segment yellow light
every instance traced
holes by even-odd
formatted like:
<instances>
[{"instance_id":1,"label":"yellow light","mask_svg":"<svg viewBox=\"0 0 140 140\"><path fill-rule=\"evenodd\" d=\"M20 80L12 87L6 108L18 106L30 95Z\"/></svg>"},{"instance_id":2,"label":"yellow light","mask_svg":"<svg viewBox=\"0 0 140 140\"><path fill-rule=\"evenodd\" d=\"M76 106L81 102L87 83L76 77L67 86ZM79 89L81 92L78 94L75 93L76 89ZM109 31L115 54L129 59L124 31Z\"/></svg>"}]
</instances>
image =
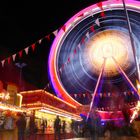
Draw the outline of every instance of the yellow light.
<instances>
[{"instance_id":1,"label":"yellow light","mask_svg":"<svg viewBox=\"0 0 140 140\"><path fill-rule=\"evenodd\" d=\"M20 108L22 104L22 100L23 96L20 94L18 94L16 95L20 97L19 101L20 99L19 103L20 101L19 106Z\"/></svg>"},{"instance_id":2,"label":"yellow light","mask_svg":"<svg viewBox=\"0 0 140 140\"><path fill-rule=\"evenodd\" d=\"M140 89L140 84L137 84L137 87L139 91Z\"/></svg>"},{"instance_id":3,"label":"yellow light","mask_svg":"<svg viewBox=\"0 0 140 140\"><path fill-rule=\"evenodd\" d=\"M65 104L66 104L71 107L76 109L76 106L73 105L55 96L46 91L42 90L34 90L30 91L24 91L19 93L24 95L25 94L29 94L40 93L40 92L45 94L49 97L53 98Z\"/></svg>"},{"instance_id":4,"label":"yellow light","mask_svg":"<svg viewBox=\"0 0 140 140\"><path fill-rule=\"evenodd\" d=\"M9 100L10 98L9 93L2 93L4 92L0 93L0 98L4 100Z\"/></svg>"},{"instance_id":5,"label":"yellow light","mask_svg":"<svg viewBox=\"0 0 140 140\"><path fill-rule=\"evenodd\" d=\"M15 106L9 105L11 104L0 103L0 109L4 110L8 110L18 112L27 112L29 110Z\"/></svg>"},{"instance_id":6,"label":"yellow light","mask_svg":"<svg viewBox=\"0 0 140 140\"><path fill-rule=\"evenodd\" d=\"M74 116L66 114L64 114L56 112L51 111L44 109L42 109L39 111L48 113L52 114L57 115L71 119L78 120L76 121L80 121L83 120L79 117L81 116Z\"/></svg>"},{"instance_id":7,"label":"yellow light","mask_svg":"<svg viewBox=\"0 0 140 140\"><path fill-rule=\"evenodd\" d=\"M115 59L123 69L124 70L128 69L131 65L134 60L133 59L133 54L130 48L131 48L130 43L131 45L130 41L129 36L125 33L121 31L113 30L107 30L99 33L98 33L89 40L86 45L86 50L84 56L85 54L88 64L88 66L94 73L99 74L100 70L104 60L104 58L108 58L106 60L105 70L104 68L104 74L106 74L106 76L113 76L118 74L118 70L116 69L114 61L112 59L113 56Z\"/></svg>"},{"instance_id":8,"label":"yellow light","mask_svg":"<svg viewBox=\"0 0 140 140\"><path fill-rule=\"evenodd\" d=\"M79 115L72 113L66 111L52 106L42 103L34 103L30 104L25 104L21 105L24 107L28 107L28 110L31 110L29 111L34 110L42 110L40 109L47 110L45 111L50 113L51 111L51 114L56 114L54 115L61 114L61 116L70 117L75 120L77 120L81 121L81 117Z\"/></svg>"}]
</instances>

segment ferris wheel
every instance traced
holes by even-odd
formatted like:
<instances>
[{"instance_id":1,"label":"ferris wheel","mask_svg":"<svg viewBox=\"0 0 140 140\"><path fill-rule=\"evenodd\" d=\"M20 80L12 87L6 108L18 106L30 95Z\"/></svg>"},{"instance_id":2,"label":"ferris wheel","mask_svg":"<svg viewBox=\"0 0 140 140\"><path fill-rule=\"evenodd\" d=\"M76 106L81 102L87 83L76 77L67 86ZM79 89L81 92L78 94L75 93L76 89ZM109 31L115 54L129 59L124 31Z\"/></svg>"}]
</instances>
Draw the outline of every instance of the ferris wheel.
<instances>
[{"instance_id":1,"label":"ferris wheel","mask_svg":"<svg viewBox=\"0 0 140 140\"><path fill-rule=\"evenodd\" d=\"M94 103L95 97L104 92L114 92L113 88L118 92L132 91L134 94L137 101L139 100L139 96L137 90L136 84L135 80L139 78L137 74L139 69L140 63L140 22L140 2L132 0L126 0L125 2L128 14L129 14L129 21L131 25L132 34L134 46L132 46L132 42L129 31L127 19L123 4L121 0L113 0L111 1L106 1L94 4L84 9L79 12L66 22L62 28L61 28L52 45L49 58L49 69L51 81L54 88L58 96L68 102L76 106L81 106L82 104L73 98L72 94L85 93L87 92L92 94L92 106Z\"/></svg>"}]
</instances>

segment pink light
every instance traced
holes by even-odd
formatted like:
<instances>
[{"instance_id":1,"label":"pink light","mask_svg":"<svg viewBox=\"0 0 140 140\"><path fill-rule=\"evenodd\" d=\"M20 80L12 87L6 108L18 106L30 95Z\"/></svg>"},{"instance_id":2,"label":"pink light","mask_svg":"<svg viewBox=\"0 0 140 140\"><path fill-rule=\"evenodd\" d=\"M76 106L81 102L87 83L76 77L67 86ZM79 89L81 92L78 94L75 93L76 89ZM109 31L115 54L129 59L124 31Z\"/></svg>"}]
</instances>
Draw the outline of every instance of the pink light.
<instances>
[{"instance_id":1,"label":"pink light","mask_svg":"<svg viewBox=\"0 0 140 140\"><path fill-rule=\"evenodd\" d=\"M61 41L68 29L70 29L73 24L82 21L82 19L86 17L87 16L91 16L91 11L93 14L100 13L101 11L101 9L95 4L94 4L82 10L78 13L75 15L69 20L64 24L66 28L65 32L61 29L58 33L52 45L49 57L49 70L50 76L53 86L54 87L56 92L59 97L72 104L76 106L81 106L81 104L79 103L71 97L61 84L61 82L60 82L57 74L56 63L57 62L56 57L59 47ZM130 0L126 0L126 6L127 6L134 10L137 9L139 9L140 5L140 2L138 1ZM123 8L122 2L121 0L119 1L110 1L110 6L112 9L115 8ZM108 6L108 1L104 1L106 2L102 2L103 8L106 12L106 10L110 10ZM79 16L82 15L84 16Z\"/></svg>"}]
</instances>

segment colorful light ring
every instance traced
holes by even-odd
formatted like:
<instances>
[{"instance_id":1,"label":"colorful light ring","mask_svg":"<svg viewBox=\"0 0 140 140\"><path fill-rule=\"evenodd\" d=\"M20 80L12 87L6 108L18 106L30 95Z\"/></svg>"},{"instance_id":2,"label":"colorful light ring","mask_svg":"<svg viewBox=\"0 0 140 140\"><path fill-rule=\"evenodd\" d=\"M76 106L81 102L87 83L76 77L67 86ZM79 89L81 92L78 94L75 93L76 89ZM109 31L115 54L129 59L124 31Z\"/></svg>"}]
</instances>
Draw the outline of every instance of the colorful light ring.
<instances>
[{"instance_id":1,"label":"colorful light ring","mask_svg":"<svg viewBox=\"0 0 140 140\"><path fill-rule=\"evenodd\" d=\"M68 102L76 106L81 106L81 104L72 98L69 94L64 85L64 83L62 83L62 79L60 79L60 77L58 73L58 71L60 67L60 65L58 61L58 54L60 53L62 45L68 35L69 34L73 31L74 27L85 21L87 18L92 16L92 14L95 15L100 13L101 11L101 9L95 4L91 6L87 8L86 8L78 13L74 16L64 25L65 29L65 32L64 29L62 29L60 30L52 45L49 57L49 71L51 80L54 88L58 96L59 97ZM127 7L133 11L135 12L139 12L140 2L136 1L128 0L126 2ZM119 10L123 9L123 7L121 1L112 1L112 4L110 1L110 5L112 9L113 10ZM103 7L105 11L109 11L109 8L107 7L108 3L107 1L105 2L103 2ZM136 40L136 44L139 44L136 37L135 42ZM117 30L121 30L121 28L117 27ZM69 82L67 84L71 84L69 80L65 82ZM96 30L96 31L100 31L102 27L101 28ZM81 85L80 84L81 88L83 87L82 83ZM72 65L72 70L74 67L74 65ZM70 50L71 52L71 48L67 50L69 51ZM83 59L80 59L80 64L82 60ZM84 72L88 75L90 74L88 73ZM104 23L102 20L101 23ZM97 78L93 79L95 81L96 79ZM139 55L138 52L137 55ZM67 58L65 55L66 58L65 61ZM133 21L136 22L138 21ZM110 26L109 24L108 27ZM140 49L139 47L138 50ZM83 26L82 28L84 28ZM88 90L87 88L86 90Z\"/></svg>"}]
</instances>

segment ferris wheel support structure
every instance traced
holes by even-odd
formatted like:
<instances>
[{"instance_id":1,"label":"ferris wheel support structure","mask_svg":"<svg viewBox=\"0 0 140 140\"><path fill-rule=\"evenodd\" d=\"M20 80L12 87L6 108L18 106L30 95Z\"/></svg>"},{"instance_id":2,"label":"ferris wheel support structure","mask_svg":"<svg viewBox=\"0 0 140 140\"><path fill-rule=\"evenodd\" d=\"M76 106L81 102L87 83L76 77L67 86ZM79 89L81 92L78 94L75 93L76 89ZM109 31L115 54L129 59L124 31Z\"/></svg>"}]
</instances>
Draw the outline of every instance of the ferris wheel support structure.
<instances>
[{"instance_id":1,"label":"ferris wheel support structure","mask_svg":"<svg viewBox=\"0 0 140 140\"><path fill-rule=\"evenodd\" d=\"M87 121L90 115L93 105L95 97L97 93L98 88L103 74L106 61L106 58L104 58L104 62L103 62L99 76L97 81L96 86L94 90L93 94L90 105L90 108L86 118L86 122Z\"/></svg>"},{"instance_id":2,"label":"ferris wheel support structure","mask_svg":"<svg viewBox=\"0 0 140 140\"><path fill-rule=\"evenodd\" d=\"M138 76L138 80L140 83L140 70L137 58L136 53L135 46L134 42L132 29L129 17L127 9L125 4L125 0L122 0L125 13L127 21L128 29L131 43L133 54L136 67L136 71Z\"/></svg>"}]
</instances>

